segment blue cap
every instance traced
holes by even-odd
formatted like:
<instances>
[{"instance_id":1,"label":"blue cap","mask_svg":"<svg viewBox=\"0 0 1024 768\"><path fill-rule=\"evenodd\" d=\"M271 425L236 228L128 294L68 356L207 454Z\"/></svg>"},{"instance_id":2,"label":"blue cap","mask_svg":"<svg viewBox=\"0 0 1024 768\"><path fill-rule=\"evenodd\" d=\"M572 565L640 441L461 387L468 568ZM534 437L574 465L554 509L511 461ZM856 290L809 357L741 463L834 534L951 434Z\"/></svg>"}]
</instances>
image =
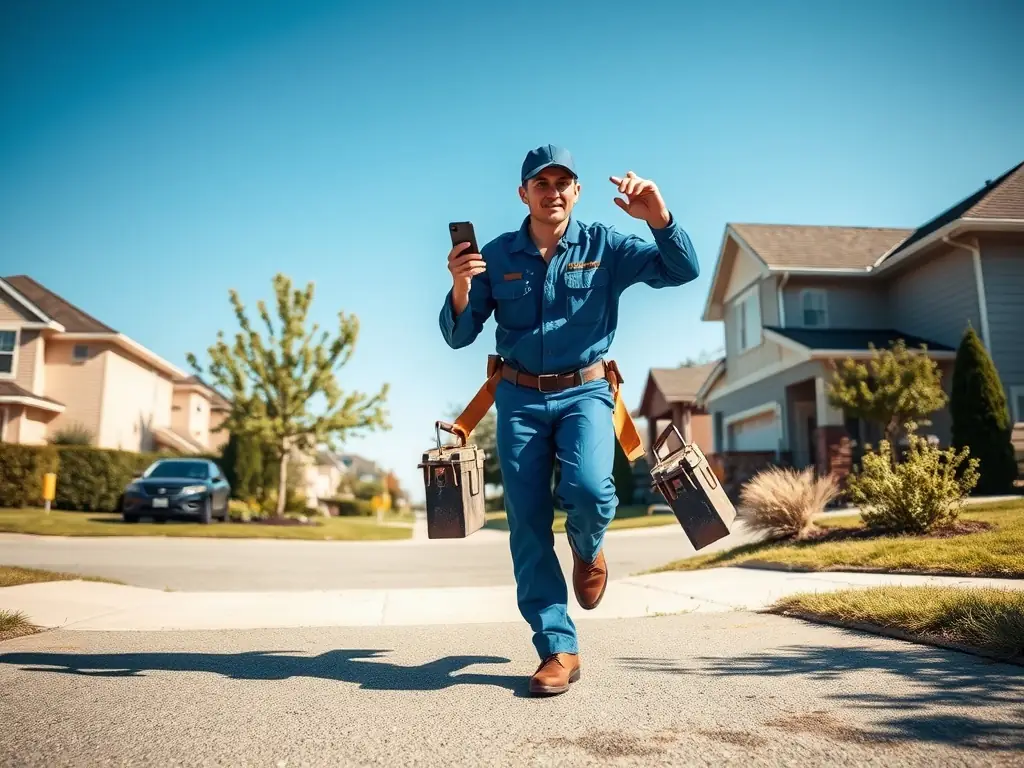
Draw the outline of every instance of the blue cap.
<instances>
[{"instance_id":1,"label":"blue cap","mask_svg":"<svg viewBox=\"0 0 1024 768\"><path fill-rule=\"evenodd\" d=\"M566 168L574 177L578 178L572 157L568 150L554 145L549 144L538 147L527 154L522 166L522 182L524 183L546 168L553 166L560 166Z\"/></svg>"}]
</instances>

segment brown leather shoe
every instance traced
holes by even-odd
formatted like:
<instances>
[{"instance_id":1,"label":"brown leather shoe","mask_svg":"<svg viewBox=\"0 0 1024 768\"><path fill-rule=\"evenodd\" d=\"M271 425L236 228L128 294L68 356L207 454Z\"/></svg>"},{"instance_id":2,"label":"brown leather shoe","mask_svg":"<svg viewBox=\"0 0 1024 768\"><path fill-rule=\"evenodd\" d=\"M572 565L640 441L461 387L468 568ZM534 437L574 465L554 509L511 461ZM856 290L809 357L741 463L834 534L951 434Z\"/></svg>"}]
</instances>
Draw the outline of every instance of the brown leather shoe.
<instances>
[{"instance_id":1,"label":"brown leather shoe","mask_svg":"<svg viewBox=\"0 0 1024 768\"><path fill-rule=\"evenodd\" d=\"M570 543L574 561L573 572L573 584L576 598L581 607L587 610L592 610L601 602L607 585L608 570L602 549L593 563L587 563L578 556Z\"/></svg>"},{"instance_id":2,"label":"brown leather shoe","mask_svg":"<svg viewBox=\"0 0 1024 768\"><path fill-rule=\"evenodd\" d=\"M540 665L530 680L529 690L532 695L551 695L565 693L569 688L570 684L579 680L580 674L579 658L577 654L557 653L546 658Z\"/></svg>"}]
</instances>

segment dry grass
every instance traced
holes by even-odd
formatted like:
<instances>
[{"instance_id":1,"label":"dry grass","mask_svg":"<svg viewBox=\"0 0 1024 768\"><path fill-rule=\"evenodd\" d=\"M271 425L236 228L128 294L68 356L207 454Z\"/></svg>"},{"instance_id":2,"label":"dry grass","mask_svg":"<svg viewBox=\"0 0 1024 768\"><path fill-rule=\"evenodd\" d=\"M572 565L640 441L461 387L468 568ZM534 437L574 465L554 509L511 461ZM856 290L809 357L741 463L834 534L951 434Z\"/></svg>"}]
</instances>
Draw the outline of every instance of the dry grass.
<instances>
[{"instance_id":1,"label":"dry grass","mask_svg":"<svg viewBox=\"0 0 1024 768\"><path fill-rule=\"evenodd\" d=\"M768 534L772 538L791 538L802 541L815 531L814 517L822 512L839 494L838 484L832 475L820 478L815 477L813 470L809 468L801 472L777 467L772 467L757 474L744 487L741 493L738 515L751 530Z\"/></svg>"},{"instance_id":2,"label":"dry grass","mask_svg":"<svg viewBox=\"0 0 1024 768\"><path fill-rule=\"evenodd\" d=\"M0 588L16 586L34 583L58 581L77 580L118 584L124 583L115 580L97 577L87 576L71 573L59 572L30 568L0 565Z\"/></svg>"},{"instance_id":3,"label":"dry grass","mask_svg":"<svg viewBox=\"0 0 1024 768\"><path fill-rule=\"evenodd\" d=\"M36 632L38 628L32 624L24 614L20 612L11 612L0 609L0 641L11 639Z\"/></svg>"},{"instance_id":4,"label":"dry grass","mask_svg":"<svg viewBox=\"0 0 1024 768\"><path fill-rule=\"evenodd\" d=\"M960 516L962 521L981 521L995 526L992 530L945 537L913 535L892 535L834 541L764 542L742 546L728 551L695 556L670 563L652 571L688 570L744 564L771 563L793 568L817 571L859 569L907 573L1024 578L1024 501L1016 500L971 508ZM859 516L823 519L821 526L850 528L862 525Z\"/></svg>"},{"instance_id":5,"label":"dry grass","mask_svg":"<svg viewBox=\"0 0 1024 768\"><path fill-rule=\"evenodd\" d=\"M886 586L874 588L844 590L839 592L795 595L781 600L772 607L773 612L805 614L847 623L866 624L900 632L912 637L969 647L1007 658L1024 657L1024 590L971 587Z\"/></svg>"}]
</instances>

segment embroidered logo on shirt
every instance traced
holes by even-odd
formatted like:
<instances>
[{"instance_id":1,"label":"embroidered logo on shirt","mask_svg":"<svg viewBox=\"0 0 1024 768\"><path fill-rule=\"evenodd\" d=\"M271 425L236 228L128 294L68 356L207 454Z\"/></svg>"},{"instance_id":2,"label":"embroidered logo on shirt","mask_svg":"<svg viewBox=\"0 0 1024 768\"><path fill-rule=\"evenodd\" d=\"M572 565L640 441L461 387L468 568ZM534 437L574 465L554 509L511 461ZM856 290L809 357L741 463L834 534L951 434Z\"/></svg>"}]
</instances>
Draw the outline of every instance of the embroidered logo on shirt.
<instances>
[{"instance_id":1,"label":"embroidered logo on shirt","mask_svg":"<svg viewBox=\"0 0 1024 768\"><path fill-rule=\"evenodd\" d=\"M595 269L600 266L600 261L589 261L587 262L573 262L568 264L566 268L568 270L580 270Z\"/></svg>"},{"instance_id":2,"label":"embroidered logo on shirt","mask_svg":"<svg viewBox=\"0 0 1024 768\"><path fill-rule=\"evenodd\" d=\"M504 273L504 280L508 281L513 280L517 280L522 279L523 275L522 272L518 272L514 273Z\"/></svg>"}]
</instances>

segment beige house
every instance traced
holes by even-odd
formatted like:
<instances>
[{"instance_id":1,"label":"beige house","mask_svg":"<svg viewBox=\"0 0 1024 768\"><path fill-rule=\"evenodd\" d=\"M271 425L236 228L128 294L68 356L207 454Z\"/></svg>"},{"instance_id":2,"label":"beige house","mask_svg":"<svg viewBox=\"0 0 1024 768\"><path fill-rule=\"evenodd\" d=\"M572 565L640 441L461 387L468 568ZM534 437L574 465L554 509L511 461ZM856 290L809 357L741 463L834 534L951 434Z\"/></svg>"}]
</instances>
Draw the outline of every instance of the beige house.
<instances>
[{"instance_id":1,"label":"beige house","mask_svg":"<svg viewBox=\"0 0 1024 768\"><path fill-rule=\"evenodd\" d=\"M97 447L135 451L166 449L187 453L217 452L227 437L226 433L212 434L230 406L227 401L212 389L138 343L90 315L25 275L0 279L0 441L36 445L51 442L64 429L86 430Z\"/></svg>"},{"instance_id":2,"label":"beige house","mask_svg":"<svg viewBox=\"0 0 1024 768\"><path fill-rule=\"evenodd\" d=\"M911 348L922 344L941 368L948 393L957 346L969 324L979 333L1000 374L1014 422L1024 423L1024 162L917 228L900 229L731 223L726 227L702 319L724 322L726 356L701 385L697 398L710 415L716 453L779 457L795 465L831 470L841 441L852 440L855 445L878 440L877 430L830 407L826 397L832 362L850 357L867 358L870 346L883 347L900 338ZM926 430L947 445L950 438L950 414L943 408Z\"/></svg>"}]
</instances>

